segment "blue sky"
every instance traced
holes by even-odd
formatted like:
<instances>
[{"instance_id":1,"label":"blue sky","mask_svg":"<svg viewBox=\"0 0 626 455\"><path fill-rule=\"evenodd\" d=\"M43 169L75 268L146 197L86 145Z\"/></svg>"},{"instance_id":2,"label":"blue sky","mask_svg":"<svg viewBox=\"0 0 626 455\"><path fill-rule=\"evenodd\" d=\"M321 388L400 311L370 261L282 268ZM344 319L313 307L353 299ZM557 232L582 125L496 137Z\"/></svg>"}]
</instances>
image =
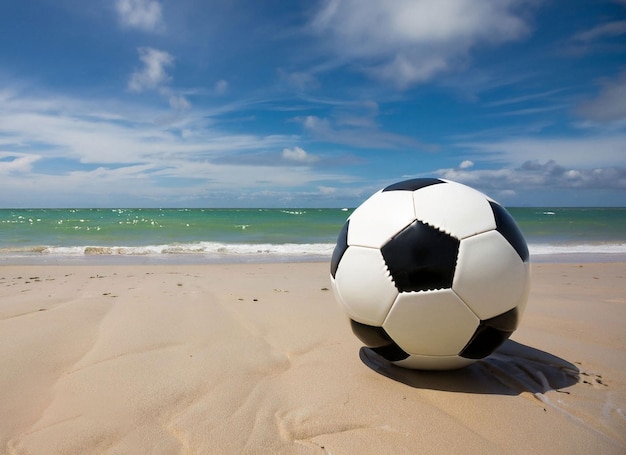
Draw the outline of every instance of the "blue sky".
<instances>
[{"instance_id":1,"label":"blue sky","mask_svg":"<svg viewBox=\"0 0 626 455\"><path fill-rule=\"evenodd\" d=\"M245 0L28 0L5 2L0 7L0 207L354 207L382 186L404 179L431 176L450 179L476 187L507 206L626 205L626 0L403 0L385 1L355 0L268 1Z\"/></svg>"}]
</instances>

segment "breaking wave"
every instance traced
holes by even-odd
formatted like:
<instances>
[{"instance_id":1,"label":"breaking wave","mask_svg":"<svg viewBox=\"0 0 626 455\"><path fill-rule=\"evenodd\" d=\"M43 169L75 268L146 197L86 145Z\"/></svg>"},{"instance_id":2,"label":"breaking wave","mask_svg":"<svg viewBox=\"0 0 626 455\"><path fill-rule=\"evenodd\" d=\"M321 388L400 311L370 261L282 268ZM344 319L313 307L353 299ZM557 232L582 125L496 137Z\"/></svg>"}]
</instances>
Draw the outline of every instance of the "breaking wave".
<instances>
[{"instance_id":1,"label":"breaking wave","mask_svg":"<svg viewBox=\"0 0 626 455\"><path fill-rule=\"evenodd\" d=\"M626 254L626 243L589 243L585 244L530 244L529 248L531 255L536 256L566 254Z\"/></svg>"},{"instance_id":2,"label":"breaking wave","mask_svg":"<svg viewBox=\"0 0 626 455\"><path fill-rule=\"evenodd\" d=\"M50 259L56 261L83 259L88 261L100 258L132 258L161 261L224 262L254 261L273 262L320 260L329 260L335 247L335 243L286 243L282 244L264 243L241 243L195 242L194 243L133 246L100 246L96 245L74 246L25 246L0 248L0 262L10 262L14 260L45 260ZM619 260L626 257L626 243L570 244L531 244L529 246L532 261L543 262L561 258L567 261L569 258L593 260Z\"/></svg>"},{"instance_id":3,"label":"breaking wave","mask_svg":"<svg viewBox=\"0 0 626 455\"><path fill-rule=\"evenodd\" d=\"M134 246L41 246L9 248L0 248L0 255L4 256L43 255L68 256L144 256L167 255L202 255L220 257L229 257L246 256L250 257L261 256L294 257L330 257L335 245L330 243L315 243L299 244L295 243L279 244L230 244L211 242L200 242L187 244L173 244Z\"/></svg>"}]
</instances>

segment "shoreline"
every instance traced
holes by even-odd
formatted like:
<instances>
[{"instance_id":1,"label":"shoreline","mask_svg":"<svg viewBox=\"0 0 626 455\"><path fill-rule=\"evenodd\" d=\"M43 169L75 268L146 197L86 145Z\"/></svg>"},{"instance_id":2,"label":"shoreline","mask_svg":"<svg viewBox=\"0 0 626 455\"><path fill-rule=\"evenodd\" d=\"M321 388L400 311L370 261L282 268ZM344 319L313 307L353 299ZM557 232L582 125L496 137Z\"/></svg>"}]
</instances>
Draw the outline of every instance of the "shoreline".
<instances>
[{"instance_id":1,"label":"shoreline","mask_svg":"<svg viewBox=\"0 0 626 455\"><path fill-rule=\"evenodd\" d=\"M197 253L193 254L148 254L144 255L106 254L61 255L51 254L38 254L15 256L6 256L0 255L0 266L23 265L54 265L58 266L65 265L178 265L242 264L266 264L277 263L281 264L294 263L325 262L330 264L331 255L305 254L283 255L275 254L221 255ZM538 263L556 263L560 264L575 263L615 263L626 262L626 253L620 252L611 253L603 252L573 252L569 253L554 253L530 254L531 264Z\"/></svg>"},{"instance_id":2,"label":"shoreline","mask_svg":"<svg viewBox=\"0 0 626 455\"><path fill-rule=\"evenodd\" d=\"M305 454L394 453L486 453L623 454L626 450L626 262L600 263L533 263L529 303L517 332L494 354L466 368L449 372L422 372L389 366L364 351L330 292L327 262L291 263L13 265L0 264L0 399L4 410L0 417L0 452L28 454L47 453L251 453Z\"/></svg>"}]
</instances>

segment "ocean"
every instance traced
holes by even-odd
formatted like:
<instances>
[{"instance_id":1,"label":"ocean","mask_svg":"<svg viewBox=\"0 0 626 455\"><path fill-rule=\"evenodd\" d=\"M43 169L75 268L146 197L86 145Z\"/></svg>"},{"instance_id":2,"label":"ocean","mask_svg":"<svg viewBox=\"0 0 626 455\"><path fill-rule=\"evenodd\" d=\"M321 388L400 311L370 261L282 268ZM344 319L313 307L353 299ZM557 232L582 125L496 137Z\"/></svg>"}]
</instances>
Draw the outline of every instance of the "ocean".
<instances>
[{"instance_id":1,"label":"ocean","mask_svg":"<svg viewBox=\"0 0 626 455\"><path fill-rule=\"evenodd\" d=\"M90 209L0 209L0 264L31 263L83 263L106 262L150 263L267 262L329 261L339 230L353 209L299 209ZM528 241L532 262L558 259L621 260L626 259L626 208L508 208Z\"/></svg>"}]
</instances>

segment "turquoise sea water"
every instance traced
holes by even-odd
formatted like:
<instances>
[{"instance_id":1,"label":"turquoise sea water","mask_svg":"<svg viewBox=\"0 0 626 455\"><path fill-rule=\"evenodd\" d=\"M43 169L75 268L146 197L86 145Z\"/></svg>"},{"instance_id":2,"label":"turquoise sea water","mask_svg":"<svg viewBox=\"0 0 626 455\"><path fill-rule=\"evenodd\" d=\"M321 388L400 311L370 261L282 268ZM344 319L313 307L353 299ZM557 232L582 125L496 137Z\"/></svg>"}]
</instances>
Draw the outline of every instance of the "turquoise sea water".
<instances>
[{"instance_id":1,"label":"turquoise sea water","mask_svg":"<svg viewBox=\"0 0 626 455\"><path fill-rule=\"evenodd\" d=\"M0 263L27 262L87 261L96 258L131 258L142 261L175 261L192 262L325 260L330 258L339 230L353 209L6 209L0 210ZM626 255L626 208L509 208L524 233L534 260L547 255L590 254L610 256L615 254Z\"/></svg>"}]
</instances>

